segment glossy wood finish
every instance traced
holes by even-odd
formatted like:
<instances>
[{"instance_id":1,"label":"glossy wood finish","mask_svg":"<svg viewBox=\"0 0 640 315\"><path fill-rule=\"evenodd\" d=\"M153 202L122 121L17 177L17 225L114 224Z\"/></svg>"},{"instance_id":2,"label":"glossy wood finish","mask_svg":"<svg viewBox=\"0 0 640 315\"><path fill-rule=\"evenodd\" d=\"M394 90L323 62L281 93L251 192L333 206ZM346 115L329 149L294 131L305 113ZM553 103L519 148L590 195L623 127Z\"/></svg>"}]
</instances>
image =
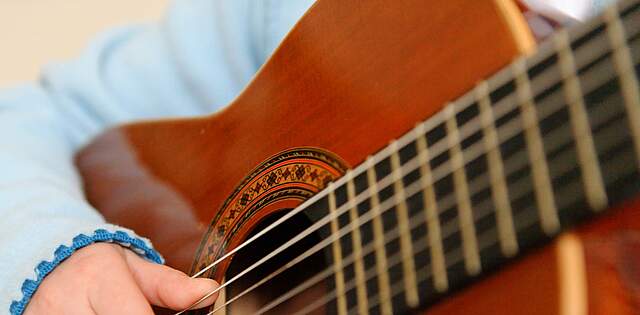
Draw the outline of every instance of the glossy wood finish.
<instances>
[{"instance_id":1,"label":"glossy wood finish","mask_svg":"<svg viewBox=\"0 0 640 315\"><path fill-rule=\"evenodd\" d=\"M209 117L140 123L111 130L79 154L77 164L84 178L87 197L110 221L129 227L150 238L167 259L168 264L188 271L196 247L209 222L224 200L251 170L272 155L293 147L310 146L332 151L354 166L414 126L417 121L427 118L445 103L473 87L477 81L490 75L533 46L533 40L514 4L507 0L439 0L356 1L324 0L318 2L298 24L244 92L226 109Z\"/></svg>"},{"instance_id":2,"label":"glossy wood finish","mask_svg":"<svg viewBox=\"0 0 640 315\"><path fill-rule=\"evenodd\" d=\"M227 109L208 117L140 123L110 130L78 155L77 164L84 178L88 199L112 222L129 227L150 238L172 266L188 271L196 249L214 214L240 181L256 166L274 154L293 147L314 146L335 152L353 166L439 109L443 103L454 98L519 55L532 48L532 42L511 2L504 0L434 0L360 1L322 0L305 16L246 90ZM634 201L595 222L576 230L585 250L590 314L637 314L640 306L640 280L633 265L640 262L640 238L635 234L640 228L637 217L640 201ZM561 273L556 248L552 245L532 253L522 260L447 299L426 313L430 315L467 314L560 314L560 304L568 302L559 295Z\"/></svg>"},{"instance_id":3,"label":"glossy wood finish","mask_svg":"<svg viewBox=\"0 0 640 315\"><path fill-rule=\"evenodd\" d=\"M497 273L487 277L476 284L453 295L448 297L423 314L427 315L473 314L478 315L538 315L542 314L549 315L558 314L559 301L558 270L558 262L554 246L549 246L532 253L524 259L507 266Z\"/></svg>"},{"instance_id":4,"label":"glossy wood finish","mask_svg":"<svg viewBox=\"0 0 640 315\"><path fill-rule=\"evenodd\" d=\"M640 209L640 197L617 206L611 214L605 216L594 222L581 227L577 231L583 240L585 249L585 257L587 265L588 282L587 286L589 299L589 314L594 315L619 314L623 315L640 314L640 276L638 272L640 265L640 220L638 216Z\"/></svg>"},{"instance_id":5,"label":"glossy wood finish","mask_svg":"<svg viewBox=\"0 0 640 315\"><path fill-rule=\"evenodd\" d=\"M630 315L640 313L640 299L638 270L640 253L640 221L637 216L640 206L640 198L617 207L607 214L573 231L582 241L586 266L588 315ZM537 314L554 315L572 315L560 313L561 303L576 303L560 295L561 274L556 242L554 244L533 252L523 259L484 279L480 282L444 300L423 314L432 315L468 314L483 315Z\"/></svg>"}]
</instances>

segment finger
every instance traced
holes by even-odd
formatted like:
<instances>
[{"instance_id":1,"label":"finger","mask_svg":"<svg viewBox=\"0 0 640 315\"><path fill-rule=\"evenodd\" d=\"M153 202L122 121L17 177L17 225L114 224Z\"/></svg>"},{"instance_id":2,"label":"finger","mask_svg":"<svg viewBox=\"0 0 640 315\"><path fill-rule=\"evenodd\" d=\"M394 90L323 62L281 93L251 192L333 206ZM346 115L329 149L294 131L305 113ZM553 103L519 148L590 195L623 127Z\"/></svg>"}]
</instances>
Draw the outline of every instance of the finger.
<instances>
[{"instance_id":1,"label":"finger","mask_svg":"<svg viewBox=\"0 0 640 315\"><path fill-rule=\"evenodd\" d=\"M123 259L114 261L109 267L109 274L105 275L104 285L96 286L89 293L89 302L94 312L98 315L134 314L147 315L154 315L150 305L138 286L129 268L125 256Z\"/></svg>"},{"instance_id":2,"label":"finger","mask_svg":"<svg viewBox=\"0 0 640 315\"><path fill-rule=\"evenodd\" d=\"M144 295L152 304L176 310L186 309L201 298L214 290L219 286L214 280L202 278L192 279L185 274L179 271L166 266L149 262L139 257L133 252L127 251L126 256L134 278ZM218 294L217 293L197 305L197 309L214 304Z\"/></svg>"}]
</instances>

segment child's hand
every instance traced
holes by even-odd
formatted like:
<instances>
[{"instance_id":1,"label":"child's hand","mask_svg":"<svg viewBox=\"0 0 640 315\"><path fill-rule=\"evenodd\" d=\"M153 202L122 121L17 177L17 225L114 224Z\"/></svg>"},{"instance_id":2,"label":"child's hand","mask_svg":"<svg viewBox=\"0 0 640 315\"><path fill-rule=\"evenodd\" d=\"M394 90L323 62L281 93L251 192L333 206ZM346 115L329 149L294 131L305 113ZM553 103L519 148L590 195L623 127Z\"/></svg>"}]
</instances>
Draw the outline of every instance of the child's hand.
<instances>
[{"instance_id":1,"label":"child's hand","mask_svg":"<svg viewBox=\"0 0 640 315\"><path fill-rule=\"evenodd\" d=\"M183 310L219 285L215 281L208 279L192 279L181 272L166 266L155 264L144 260L131 251L118 245L106 243L96 243L79 250L58 266L42 283L29 303L25 315L44 314L94 314L98 315L123 314L132 314L153 315L150 304L177 310ZM198 307L211 305L217 296L213 296Z\"/></svg>"}]
</instances>

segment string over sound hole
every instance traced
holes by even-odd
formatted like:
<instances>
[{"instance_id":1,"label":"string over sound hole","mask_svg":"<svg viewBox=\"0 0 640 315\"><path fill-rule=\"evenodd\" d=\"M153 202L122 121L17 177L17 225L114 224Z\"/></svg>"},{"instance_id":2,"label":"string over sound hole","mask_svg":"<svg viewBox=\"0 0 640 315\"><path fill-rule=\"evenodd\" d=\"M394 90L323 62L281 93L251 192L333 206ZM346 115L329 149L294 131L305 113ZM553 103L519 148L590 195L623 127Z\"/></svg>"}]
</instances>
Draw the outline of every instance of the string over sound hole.
<instances>
[{"instance_id":1,"label":"string over sound hole","mask_svg":"<svg viewBox=\"0 0 640 315\"><path fill-rule=\"evenodd\" d=\"M292 314L305 307L308 303L324 296L328 288L332 286L330 277L319 282L280 304L268 309L266 307L280 297L291 292L301 284L327 267L327 252L318 251L269 280L268 277L279 270L319 242L322 238L316 234L312 234L302 240L294 244L272 259L245 275L231 285L226 292L226 301L231 302L225 309L226 314L254 314L263 312L273 314ZM231 279L254 264L260 259L303 231L310 226L311 222L304 213L300 213L256 241L249 244L246 249L234 256L233 261L226 273L226 279ZM269 217L257 225L252 234L262 230L277 220L282 214L276 214ZM326 314L326 309L319 308L310 314ZM255 285L267 279L265 283L255 288Z\"/></svg>"}]
</instances>

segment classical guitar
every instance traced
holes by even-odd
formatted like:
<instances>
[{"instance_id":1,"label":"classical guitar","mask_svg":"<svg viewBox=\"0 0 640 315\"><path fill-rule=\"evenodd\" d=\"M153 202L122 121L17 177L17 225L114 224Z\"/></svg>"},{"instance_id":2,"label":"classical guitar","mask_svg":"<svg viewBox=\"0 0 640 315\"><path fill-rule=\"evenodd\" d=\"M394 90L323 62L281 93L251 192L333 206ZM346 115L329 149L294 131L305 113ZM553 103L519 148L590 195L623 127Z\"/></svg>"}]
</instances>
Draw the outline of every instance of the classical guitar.
<instances>
[{"instance_id":1,"label":"classical guitar","mask_svg":"<svg viewBox=\"0 0 640 315\"><path fill-rule=\"evenodd\" d=\"M110 129L78 154L76 163L83 176L87 197L111 222L129 227L152 240L171 266L200 277L211 277L223 283L216 305L207 310L188 310L196 314L401 314L421 312L437 314L640 314L640 101L638 82L640 70L640 0L621 1L587 23L561 30L537 46L517 5L509 0L374 0L362 1L320 0L307 12L245 90L226 109L206 117L143 122Z\"/></svg>"}]
</instances>

